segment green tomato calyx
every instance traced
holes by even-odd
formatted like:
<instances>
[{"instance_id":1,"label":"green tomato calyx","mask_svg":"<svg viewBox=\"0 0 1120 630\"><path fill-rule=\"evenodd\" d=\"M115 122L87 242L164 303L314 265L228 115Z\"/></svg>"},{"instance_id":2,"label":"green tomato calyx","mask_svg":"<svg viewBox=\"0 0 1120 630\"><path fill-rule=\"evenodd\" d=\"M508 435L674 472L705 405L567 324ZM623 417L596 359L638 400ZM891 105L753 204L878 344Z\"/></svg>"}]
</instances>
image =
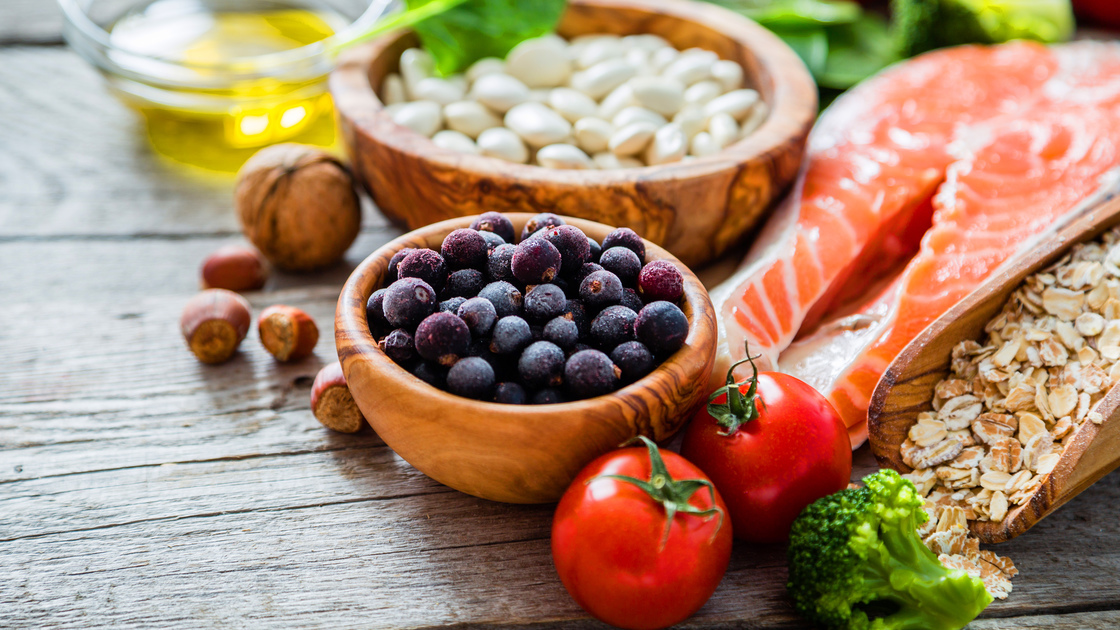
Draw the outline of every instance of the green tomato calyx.
<instances>
[{"instance_id":1,"label":"green tomato calyx","mask_svg":"<svg viewBox=\"0 0 1120 630\"><path fill-rule=\"evenodd\" d=\"M741 425L758 418L759 414L756 403L758 380L758 370L753 360L761 355L751 357L749 349L749 344L745 344L747 357L735 363L729 368L727 375L727 385L718 389L710 395L706 410L724 430L719 435L728 436L736 432ZM754 374L744 383L736 382L734 371L738 366L750 362ZM718 404L714 402L716 398L726 393L726 402ZM750 384L748 391L744 395L741 391L741 386L746 383Z\"/></svg>"}]
</instances>

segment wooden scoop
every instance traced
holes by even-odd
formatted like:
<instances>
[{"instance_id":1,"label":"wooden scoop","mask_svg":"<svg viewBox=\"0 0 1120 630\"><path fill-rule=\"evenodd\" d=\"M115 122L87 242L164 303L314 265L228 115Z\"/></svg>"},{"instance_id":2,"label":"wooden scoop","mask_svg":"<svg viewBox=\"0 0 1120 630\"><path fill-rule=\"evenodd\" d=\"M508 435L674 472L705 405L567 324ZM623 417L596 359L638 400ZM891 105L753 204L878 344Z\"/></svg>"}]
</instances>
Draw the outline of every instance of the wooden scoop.
<instances>
[{"instance_id":1,"label":"wooden scoop","mask_svg":"<svg viewBox=\"0 0 1120 630\"><path fill-rule=\"evenodd\" d=\"M1001 271L995 274L916 337L890 365L878 383L869 408L869 438L872 450L881 465L905 472L912 470L903 463L899 449L920 411L929 411L936 384L949 374L952 348L965 339L979 340L987 323L997 314L1025 278L1058 261L1076 243L1092 240L1120 223L1120 197L1101 203ZM1064 451L1058 464L1028 501L1010 510L1002 522L972 522L971 529L983 542L994 543L1006 541L1020 534L1120 465L1120 388L1113 387L1094 407L1106 420L1098 425L1086 420Z\"/></svg>"}]
</instances>

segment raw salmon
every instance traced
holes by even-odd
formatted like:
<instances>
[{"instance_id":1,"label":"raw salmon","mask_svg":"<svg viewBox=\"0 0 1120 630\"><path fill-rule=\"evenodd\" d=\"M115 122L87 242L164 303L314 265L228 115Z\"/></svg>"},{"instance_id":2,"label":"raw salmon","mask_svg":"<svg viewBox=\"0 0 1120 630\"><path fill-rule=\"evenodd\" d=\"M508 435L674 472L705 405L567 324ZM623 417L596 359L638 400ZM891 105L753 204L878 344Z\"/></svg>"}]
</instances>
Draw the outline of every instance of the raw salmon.
<instances>
[{"instance_id":1,"label":"raw salmon","mask_svg":"<svg viewBox=\"0 0 1120 630\"><path fill-rule=\"evenodd\" d=\"M888 364L912 338L1013 255L1116 187L1120 130L1120 45L1083 42L1050 48L1027 43L943 49L897 65L847 93L825 112L810 136L805 166L788 199L773 217L739 271L711 294L721 316L721 335L713 381L744 353L744 341L762 356L762 365L797 375L827 395L845 418L855 448L866 439L866 412L871 393Z\"/></svg>"}]
</instances>

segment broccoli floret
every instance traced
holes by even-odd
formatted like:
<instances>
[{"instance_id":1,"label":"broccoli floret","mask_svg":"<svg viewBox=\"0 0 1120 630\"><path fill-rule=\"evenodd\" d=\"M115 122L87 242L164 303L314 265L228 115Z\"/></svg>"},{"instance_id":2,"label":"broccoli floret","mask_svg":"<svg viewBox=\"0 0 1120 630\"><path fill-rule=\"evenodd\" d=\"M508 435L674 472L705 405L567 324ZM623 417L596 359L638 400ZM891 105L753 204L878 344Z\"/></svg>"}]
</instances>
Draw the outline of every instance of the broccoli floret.
<instances>
[{"instance_id":1,"label":"broccoli floret","mask_svg":"<svg viewBox=\"0 0 1120 630\"><path fill-rule=\"evenodd\" d=\"M893 630L956 630L965 626L992 601L981 580L959 570L950 570L921 542L916 529L929 517L921 507L923 502L912 483L888 469L863 478L863 488L845 490L820 499L806 508L792 526L788 555L790 579L787 588L799 613L828 629ZM884 608L887 614L871 620L867 609Z\"/></svg>"},{"instance_id":2,"label":"broccoli floret","mask_svg":"<svg viewBox=\"0 0 1120 630\"><path fill-rule=\"evenodd\" d=\"M1074 23L1070 0L891 0L892 26L899 52L906 57L940 47L972 43L997 43L1018 39L1029 39L1047 43L1067 40L1072 35Z\"/></svg>"}]
</instances>

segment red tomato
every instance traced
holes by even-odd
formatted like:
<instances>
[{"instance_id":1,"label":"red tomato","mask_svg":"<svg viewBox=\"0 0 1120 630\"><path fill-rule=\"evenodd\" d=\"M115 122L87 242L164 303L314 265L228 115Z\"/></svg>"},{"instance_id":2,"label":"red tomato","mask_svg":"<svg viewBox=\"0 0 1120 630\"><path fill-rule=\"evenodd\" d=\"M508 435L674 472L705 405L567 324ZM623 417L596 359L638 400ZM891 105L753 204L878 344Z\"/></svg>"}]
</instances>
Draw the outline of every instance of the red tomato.
<instances>
[{"instance_id":1,"label":"red tomato","mask_svg":"<svg viewBox=\"0 0 1120 630\"><path fill-rule=\"evenodd\" d=\"M756 417L746 419L753 414L749 405L751 380L737 385L729 370L728 384L742 394L728 410L726 388L693 418L684 436L681 454L701 468L719 488L728 504L735 537L754 542L780 542L788 539L791 524L805 507L817 499L845 488L850 480L852 464L851 448L845 424L827 399L803 381L782 373L757 373ZM741 425L730 419L722 426L713 415L733 415L737 412Z\"/></svg>"},{"instance_id":2,"label":"red tomato","mask_svg":"<svg viewBox=\"0 0 1120 630\"><path fill-rule=\"evenodd\" d=\"M583 469L569 487L557 507L552 528L552 555L559 577L575 601L596 619L629 630L648 630L667 627L688 618L711 597L728 566L732 544L732 533L724 502L700 470L680 456L668 451L660 453L652 442L643 438L648 447L627 448L604 454ZM634 483L602 475L622 475L647 483L648 490L674 495L667 505Z\"/></svg>"},{"instance_id":3,"label":"red tomato","mask_svg":"<svg viewBox=\"0 0 1120 630\"><path fill-rule=\"evenodd\" d=\"M1075 12L1078 16L1085 17L1098 21L1102 24L1114 27L1120 27L1120 3L1115 0L1073 0L1073 7Z\"/></svg>"}]
</instances>

